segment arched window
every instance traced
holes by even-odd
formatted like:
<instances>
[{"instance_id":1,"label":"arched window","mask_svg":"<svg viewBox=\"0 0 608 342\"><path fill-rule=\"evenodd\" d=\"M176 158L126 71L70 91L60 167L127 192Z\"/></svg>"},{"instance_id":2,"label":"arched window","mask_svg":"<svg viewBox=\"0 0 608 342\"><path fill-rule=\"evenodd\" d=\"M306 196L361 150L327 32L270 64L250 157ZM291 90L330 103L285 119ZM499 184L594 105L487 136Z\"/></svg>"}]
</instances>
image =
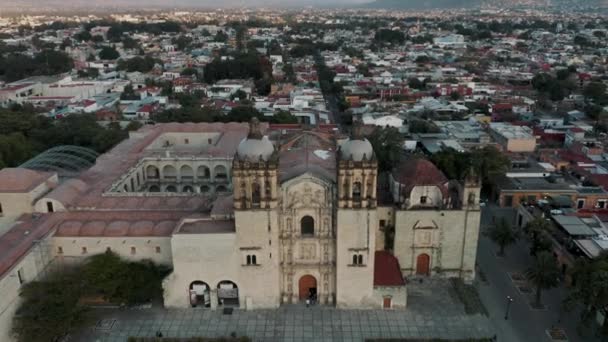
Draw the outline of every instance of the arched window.
<instances>
[{"instance_id":1,"label":"arched window","mask_svg":"<svg viewBox=\"0 0 608 342\"><path fill-rule=\"evenodd\" d=\"M256 205L259 205L261 201L260 187L259 184L254 182L252 185L252 203Z\"/></svg>"},{"instance_id":2,"label":"arched window","mask_svg":"<svg viewBox=\"0 0 608 342\"><path fill-rule=\"evenodd\" d=\"M209 186L204 185L203 184L200 188L201 193L205 194L209 192L210 190Z\"/></svg>"},{"instance_id":3,"label":"arched window","mask_svg":"<svg viewBox=\"0 0 608 342\"><path fill-rule=\"evenodd\" d=\"M170 165L166 165L163 169L163 177L166 179L176 179L177 177L177 173L176 169L172 166Z\"/></svg>"},{"instance_id":4,"label":"arched window","mask_svg":"<svg viewBox=\"0 0 608 342\"><path fill-rule=\"evenodd\" d=\"M175 186L171 185L170 185L166 187L165 192L168 192L173 193L177 192L177 188Z\"/></svg>"},{"instance_id":5,"label":"arched window","mask_svg":"<svg viewBox=\"0 0 608 342\"><path fill-rule=\"evenodd\" d=\"M214 169L214 178L217 180L224 180L228 178L226 167L225 167L222 165L217 165Z\"/></svg>"},{"instance_id":6,"label":"arched window","mask_svg":"<svg viewBox=\"0 0 608 342\"><path fill-rule=\"evenodd\" d=\"M363 265L363 255L361 254L354 254L352 257L352 264L355 265Z\"/></svg>"},{"instance_id":7,"label":"arched window","mask_svg":"<svg viewBox=\"0 0 608 342\"><path fill-rule=\"evenodd\" d=\"M252 260L251 259L251 255L247 255L246 258L246 263L247 265L251 265Z\"/></svg>"},{"instance_id":8,"label":"arched window","mask_svg":"<svg viewBox=\"0 0 608 342\"><path fill-rule=\"evenodd\" d=\"M180 173L181 179L190 181L193 180L194 176L193 171L191 167L187 165L183 165L180 169Z\"/></svg>"},{"instance_id":9,"label":"arched window","mask_svg":"<svg viewBox=\"0 0 608 342\"><path fill-rule=\"evenodd\" d=\"M304 216L301 220L301 235L305 235L309 236L314 235L314 219L310 216Z\"/></svg>"},{"instance_id":10,"label":"arched window","mask_svg":"<svg viewBox=\"0 0 608 342\"><path fill-rule=\"evenodd\" d=\"M360 200L361 198L361 184L360 182L356 182L354 183L353 184L353 191L352 196L354 200Z\"/></svg>"},{"instance_id":11,"label":"arched window","mask_svg":"<svg viewBox=\"0 0 608 342\"><path fill-rule=\"evenodd\" d=\"M149 165L146 169L146 177L149 179L158 179L159 177L159 172L158 168L152 165Z\"/></svg>"},{"instance_id":12,"label":"arched window","mask_svg":"<svg viewBox=\"0 0 608 342\"><path fill-rule=\"evenodd\" d=\"M197 177L200 179L209 179L210 177L210 169L206 166L199 166L197 170Z\"/></svg>"},{"instance_id":13,"label":"arched window","mask_svg":"<svg viewBox=\"0 0 608 342\"><path fill-rule=\"evenodd\" d=\"M193 190L192 186L187 185L182 188L182 192L187 193L192 193L194 192L194 188Z\"/></svg>"}]
</instances>

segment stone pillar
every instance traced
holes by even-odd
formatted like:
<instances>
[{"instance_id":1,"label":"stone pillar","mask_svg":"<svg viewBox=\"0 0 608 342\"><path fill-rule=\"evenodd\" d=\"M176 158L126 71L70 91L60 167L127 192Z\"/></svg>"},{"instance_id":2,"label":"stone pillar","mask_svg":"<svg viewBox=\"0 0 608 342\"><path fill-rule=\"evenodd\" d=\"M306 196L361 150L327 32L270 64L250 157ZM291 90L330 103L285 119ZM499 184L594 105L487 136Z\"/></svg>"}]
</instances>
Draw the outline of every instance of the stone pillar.
<instances>
[{"instance_id":1,"label":"stone pillar","mask_svg":"<svg viewBox=\"0 0 608 342\"><path fill-rule=\"evenodd\" d=\"M211 289L210 292L211 310L216 310L218 306L218 302L217 289Z\"/></svg>"}]
</instances>

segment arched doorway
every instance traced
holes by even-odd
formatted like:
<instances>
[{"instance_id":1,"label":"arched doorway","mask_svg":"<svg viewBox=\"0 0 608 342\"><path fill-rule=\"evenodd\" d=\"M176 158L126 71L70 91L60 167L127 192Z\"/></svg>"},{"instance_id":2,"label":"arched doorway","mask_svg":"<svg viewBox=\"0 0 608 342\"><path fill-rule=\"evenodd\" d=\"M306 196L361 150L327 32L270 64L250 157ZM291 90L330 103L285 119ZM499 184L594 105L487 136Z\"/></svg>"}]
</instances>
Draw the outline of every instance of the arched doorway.
<instances>
[{"instance_id":1,"label":"arched doorway","mask_svg":"<svg viewBox=\"0 0 608 342\"><path fill-rule=\"evenodd\" d=\"M311 295L316 297L317 293L317 281L315 277L311 275L305 275L300 278L299 283L299 300L305 300L311 296Z\"/></svg>"},{"instance_id":2,"label":"arched doorway","mask_svg":"<svg viewBox=\"0 0 608 342\"><path fill-rule=\"evenodd\" d=\"M218 305L226 307L239 307L239 301L238 288L236 284L231 281L225 280L219 282L217 286Z\"/></svg>"},{"instance_id":3,"label":"arched doorway","mask_svg":"<svg viewBox=\"0 0 608 342\"><path fill-rule=\"evenodd\" d=\"M192 307L203 307L208 308L211 306L210 295L210 289L209 285L204 282L200 281L193 281L189 287L189 295L190 303Z\"/></svg>"},{"instance_id":4,"label":"arched doorway","mask_svg":"<svg viewBox=\"0 0 608 342\"><path fill-rule=\"evenodd\" d=\"M417 256L416 270L416 274L419 275L423 275L427 276L429 275L430 267L430 258L428 254L421 254Z\"/></svg>"}]
</instances>

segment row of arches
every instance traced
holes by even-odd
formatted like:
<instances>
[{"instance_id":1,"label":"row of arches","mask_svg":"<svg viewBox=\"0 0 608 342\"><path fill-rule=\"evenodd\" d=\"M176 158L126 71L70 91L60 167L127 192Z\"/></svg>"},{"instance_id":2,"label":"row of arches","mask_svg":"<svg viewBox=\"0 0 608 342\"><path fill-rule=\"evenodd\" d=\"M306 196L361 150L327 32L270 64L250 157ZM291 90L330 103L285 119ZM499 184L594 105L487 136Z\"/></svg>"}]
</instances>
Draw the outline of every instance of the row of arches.
<instances>
[{"instance_id":1,"label":"row of arches","mask_svg":"<svg viewBox=\"0 0 608 342\"><path fill-rule=\"evenodd\" d=\"M148 186L147 191L154 193L162 192L169 193L194 193L209 194L214 193L228 192L229 190L227 186L221 185L216 186L204 185L200 186L192 185L169 184L167 185L151 184L153 185Z\"/></svg>"},{"instance_id":2,"label":"row of arches","mask_svg":"<svg viewBox=\"0 0 608 342\"><path fill-rule=\"evenodd\" d=\"M239 290L237 285L233 281L227 280L222 280L216 285L217 307L239 307ZM189 284L189 300L192 308L199 307L208 308L212 307L212 299L211 288L205 281L196 280Z\"/></svg>"},{"instance_id":3,"label":"row of arches","mask_svg":"<svg viewBox=\"0 0 608 342\"><path fill-rule=\"evenodd\" d=\"M148 165L145 170L146 179L151 180L165 179L166 180L174 180L178 179L186 181L208 180L209 181L224 181L228 179L228 169L223 165L216 165L213 169L213 174L209 167L202 165L197 168L196 173L190 165L183 165L178 169L172 165L165 165L164 167L160 168L154 165Z\"/></svg>"}]
</instances>

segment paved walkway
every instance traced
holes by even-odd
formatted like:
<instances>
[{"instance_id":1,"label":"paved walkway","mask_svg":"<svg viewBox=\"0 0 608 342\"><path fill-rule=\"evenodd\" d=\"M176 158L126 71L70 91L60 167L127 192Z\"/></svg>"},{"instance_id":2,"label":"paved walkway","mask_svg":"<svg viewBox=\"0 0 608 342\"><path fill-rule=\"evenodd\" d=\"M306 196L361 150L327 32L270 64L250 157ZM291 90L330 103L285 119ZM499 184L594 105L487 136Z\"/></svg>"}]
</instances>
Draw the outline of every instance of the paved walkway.
<instances>
[{"instance_id":1,"label":"paved walkway","mask_svg":"<svg viewBox=\"0 0 608 342\"><path fill-rule=\"evenodd\" d=\"M563 286L553 289L543 291L542 300L546 310L533 310L529 304L532 294L522 294L516 287L509 274L514 272L523 273L532 263L532 258L529 254L529 244L522 238L518 243L507 248L505 257L496 257L497 245L484 236L480 236L477 258L477 262L488 282L478 281L477 287L481 298L497 331L498 342L526 342L530 341L541 342L551 341L545 330L556 327L566 330L569 342L594 342L600 340L591 335L582 337L577 334L576 327L579 320L578 311L566 312L561 308L561 304L567 293L567 289ZM486 229L491 223L490 209L495 212L496 208L486 208L482 220L482 229ZM514 298L508 320L504 319L506 311L506 295ZM506 216L508 211L500 210Z\"/></svg>"},{"instance_id":2,"label":"paved walkway","mask_svg":"<svg viewBox=\"0 0 608 342\"><path fill-rule=\"evenodd\" d=\"M154 336L155 332L160 330L165 337L210 337L229 336L233 331L239 336L247 335L257 341L362 341L366 338L399 338L412 337L435 338L475 338L490 337L495 333L487 317L480 315L466 315L462 305L452 293L446 281L427 281L421 284L417 282L409 285L409 307L405 310L345 310L324 306L318 306L307 308L303 305L287 305L275 310L234 311L232 315L223 315L221 311L214 311L202 309L179 309L175 310L153 309L120 311L107 309L95 312L101 317L114 322L97 328L92 327L73 337L75 341L125 342L129 336Z\"/></svg>"}]
</instances>

